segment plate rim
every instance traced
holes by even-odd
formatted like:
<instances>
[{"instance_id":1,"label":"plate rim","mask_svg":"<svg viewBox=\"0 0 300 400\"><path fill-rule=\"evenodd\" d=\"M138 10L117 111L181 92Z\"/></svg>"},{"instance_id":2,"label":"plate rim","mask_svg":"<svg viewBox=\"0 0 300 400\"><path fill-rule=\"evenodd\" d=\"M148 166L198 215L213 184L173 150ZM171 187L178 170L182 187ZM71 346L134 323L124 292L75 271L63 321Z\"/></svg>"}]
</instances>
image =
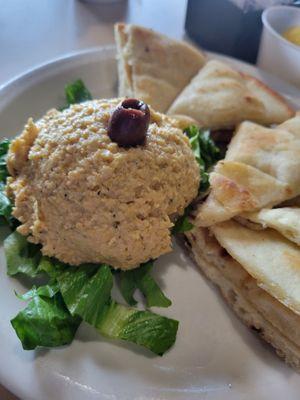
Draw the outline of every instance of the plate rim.
<instances>
[{"instance_id":1,"label":"plate rim","mask_svg":"<svg viewBox=\"0 0 300 400\"><path fill-rule=\"evenodd\" d=\"M50 69L54 67L66 64L71 61L79 59L85 56L96 56L103 52L108 52L115 53L115 45L105 45L103 46L97 46L88 48L82 50L69 52L65 54L51 59L42 63L36 65L31 68L25 70L25 71L6 81L0 85L0 97L4 95L12 90L19 85L26 81L31 79L37 75ZM7 98L5 102L7 104Z\"/></svg>"},{"instance_id":2,"label":"plate rim","mask_svg":"<svg viewBox=\"0 0 300 400\"><path fill-rule=\"evenodd\" d=\"M80 59L85 56L92 56L97 57L98 54L106 51L116 54L116 46L112 43L107 45L90 47L85 49L72 51L36 65L19 74L0 85L0 98L6 94L14 90L18 85L23 86L22 83L33 78L35 76L56 66L59 66L74 60ZM284 85L290 93L279 93L284 96L289 100L296 103L299 102L299 109L300 107L300 89L296 88L290 83L281 78L262 69L257 66L235 58L219 53L205 51L209 58L215 57L222 60L231 62L245 67L254 71L263 73L267 78L272 79L278 82L278 84ZM7 98L5 102L7 105Z\"/></svg>"}]
</instances>

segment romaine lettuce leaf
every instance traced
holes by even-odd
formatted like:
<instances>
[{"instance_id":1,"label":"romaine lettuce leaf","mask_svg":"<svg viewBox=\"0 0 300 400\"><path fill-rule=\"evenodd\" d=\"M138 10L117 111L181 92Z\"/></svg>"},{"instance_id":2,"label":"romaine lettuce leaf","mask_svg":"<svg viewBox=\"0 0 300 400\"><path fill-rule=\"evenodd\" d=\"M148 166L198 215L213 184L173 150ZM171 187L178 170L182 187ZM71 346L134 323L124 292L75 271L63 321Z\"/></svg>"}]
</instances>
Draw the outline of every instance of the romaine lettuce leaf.
<instances>
[{"instance_id":1,"label":"romaine lettuce leaf","mask_svg":"<svg viewBox=\"0 0 300 400\"><path fill-rule=\"evenodd\" d=\"M80 103L89 100L93 99L92 98L91 94L81 79L79 79L65 86L65 93L67 105L67 107L71 105L71 104Z\"/></svg>"},{"instance_id":2,"label":"romaine lettuce leaf","mask_svg":"<svg viewBox=\"0 0 300 400\"><path fill-rule=\"evenodd\" d=\"M2 182L0 182L0 216L6 217L5 218L5 219L9 218L11 215L12 209L12 205L10 201L6 195L5 190L5 184Z\"/></svg>"},{"instance_id":3,"label":"romaine lettuce leaf","mask_svg":"<svg viewBox=\"0 0 300 400\"><path fill-rule=\"evenodd\" d=\"M54 259L43 257L38 268L47 273L52 280L56 280L64 300L69 310L72 315L77 315L93 326L97 325L98 316L102 313L103 308L106 303L110 301L110 295L113 284L113 276L108 265L83 264L78 267L74 267L62 263Z\"/></svg>"},{"instance_id":4,"label":"romaine lettuce leaf","mask_svg":"<svg viewBox=\"0 0 300 400\"><path fill-rule=\"evenodd\" d=\"M209 187L209 178L208 171L220 158L220 151L213 141L210 137L210 131L203 131L193 125L192 125L185 129L185 132L189 138L190 143L196 159L199 165L201 179L199 191L204 193Z\"/></svg>"},{"instance_id":5,"label":"romaine lettuce leaf","mask_svg":"<svg viewBox=\"0 0 300 400\"><path fill-rule=\"evenodd\" d=\"M103 309L110 300L111 292L113 284L113 277L109 266L105 265L97 268L97 272L95 274L95 266L89 265L83 265L78 268L71 267L61 274L57 278L60 289L65 302L71 314L80 316L85 321L93 326L97 326L98 321L102 318Z\"/></svg>"},{"instance_id":6,"label":"romaine lettuce leaf","mask_svg":"<svg viewBox=\"0 0 300 400\"><path fill-rule=\"evenodd\" d=\"M214 141L210 137L210 131L203 131L193 125L191 125L184 131L188 137L190 142L191 147L193 151L195 158L199 165L201 181L200 182L199 193L203 195L206 193L209 188L209 174L208 172L211 168L221 157L219 148L215 145ZM190 206L186 208L184 215L179 218L176 222L172 230L173 234L186 232L192 230L194 226L189 220L188 216L190 212Z\"/></svg>"},{"instance_id":7,"label":"romaine lettuce leaf","mask_svg":"<svg viewBox=\"0 0 300 400\"><path fill-rule=\"evenodd\" d=\"M10 142L8 139L5 139L0 142L0 182L4 183L5 184L8 173L6 163L7 153L9 148Z\"/></svg>"},{"instance_id":8,"label":"romaine lettuce leaf","mask_svg":"<svg viewBox=\"0 0 300 400\"><path fill-rule=\"evenodd\" d=\"M33 278L37 276L40 272L39 265L41 257L40 247L36 245L29 243L26 238L22 235L15 231L8 236L4 241L4 249L6 258L7 266L7 274L11 276L18 274L23 274Z\"/></svg>"},{"instance_id":9,"label":"romaine lettuce leaf","mask_svg":"<svg viewBox=\"0 0 300 400\"><path fill-rule=\"evenodd\" d=\"M64 300L68 308L72 315L77 315L97 329L102 334L110 338L126 340L145 347L157 354L163 354L175 342L178 322L147 311L141 311L121 305L111 299L111 291L113 283L113 275L109 266L105 265L98 266L90 265L81 266L79 268L60 265L48 259L41 262L42 270L47 270L52 278L56 277ZM152 266L144 264L141 274L141 278L148 274ZM155 296L161 301L161 297L157 293L157 289L153 289L153 294L149 297L151 301L158 301ZM151 290L151 286L147 287L147 279L144 283L144 291Z\"/></svg>"},{"instance_id":10,"label":"romaine lettuce leaf","mask_svg":"<svg viewBox=\"0 0 300 400\"><path fill-rule=\"evenodd\" d=\"M70 266L67 265L61 262L56 259L47 257L48 256L42 256L38 267L39 271L46 273L52 280L56 280L59 275L64 271L70 267Z\"/></svg>"},{"instance_id":11,"label":"romaine lettuce leaf","mask_svg":"<svg viewBox=\"0 0 300 400\"><path fill-rule=\"evenodd\" d=\"M184 214L176 220L176 221L173 228L172 229L172 233L174 234L186 232L191 230L195 227L194 226L189 220L188 216L191 210L191 207L189 206L187 207L186 208Z\"/></svg>"},{"instance_id":12,"label":"romaine lettuce leaf","mask_svg":"<svg viewBox=\"0 0 300 400\"><path fill-rule=\"evenodd\" d=\"M133 306L137 304L137 302L134 297L134 294L137 289L137 286L134 277L132 277L132 274L130 274L131 271L126 272L124 271L120 273L119 286L122 295L125 301L131 306Z\"/></svg>"},{"instance_id":13,"label":"romaine lettuce leaf","mask_svg":"<svg viewBox=\"0 0 300 400\"><path fill-rule=\"evenodd\" d=\"M136 289L138 289L142 292L146 299L147 307L168 307L172 304L170 300L166 297L154 279L150 274L153 267L153 261L148 262L143 264L138 268L128 271L122 271L120 275L120 289L123 296L129 305L135 305L136 302L133 296Z\"/></svg>"},{"instance_id":14,"label":"romaine lettuce leaf","mask_svg":"<svg viewBox=\"0 0 300 400\"><path fill-rule=\"evenodd\" d=\"M24 237L16 232L9 236L8 259L13 248L18 248L12 260L11 274L21 272L34 277L38 272L43 271L49 275L52 283L38 288L34 287L19 298L30 301L26 308L22 311L12 320L12 324L25 349L33 349L39 346L51 347L66 344L71 342L78 326L82 319L93 326L102 334L111 338L129 341L147 348L157 354L161 355L171 347L175 342L178 325L177 321L146 311L142 311L124 306L111 299L111 291L113 284L113 275L109 266L83 265L79 267L68 266L53 259L42 257L39 262L34 263L34 269L30 263L33 258L20 254L24 248L24 241L29 245ZM135 282L147 297L149 304L156 304L169 302L153 282L149 273L152 267L150 263L144 265ZM25 252L29 253L25 245Z\"/></svg>"},{"instance_id":15,"label":"romaine lettuce leaf","mask_svg":"<svg viewBox=\"0 0 300 400\"><path fill-rule=\"evenodd\" d=\"M101 334L109 338L125 340L147 348L157 355L162 355L175 343L178 326L178 321L158 315L149 311L142 311L124 306L113 301L107 306L102 319L98 324L97 329Z\"/></svg>"},{"instance_id":16,"label":"romaine lettuce leaf","mask_svg":"<svg viewBox=\"0 0 300 400\"><path fill-rule=\"evenodd\" d=\"M204 162L206 170L208 170L213 166L214 166L217 161L221 158L220 150L216 145L210 135L210 131L206 130L204 131L199 131L201 132L199 138L200 142L200 146L201 156Z\"/></svg>"},{"instance_id":17,"label":"romaine lettuce leaf","mask_svg":"<svg viewBox=\"0 0 300 400\"><path fill-rule=\"evenodd\" d=\"M0 226L7 225L7 224L12 228L14 228L16 224L16 220L11 216L12 210L12 206L11 202L7 196L5 190L6 181L9 174L8 173L6 163L7 153L9 148L10 142L8 139L4 139L4 140L0 142Z\"/></svg>"},{"instance_id":18,"label":"romaine lettuce leaf","mask_svg":"<svg viewBox=\"0 0 300 400\"><path fill-rule=\"evenodd\" d=\"M59 291L59 287L57 282L53 282L53 283L37 287L35 285L28 291L22 295L20 295L16 293L17 297L21 300L26 301L30 300L36 296L39 296L51 298L55 296Z\"/></svg>"},{"instance_id":19,"label":"romaine lettuce leaf","mask_svg":"<svg viewBox=\"0 0 300 400\"><path fill-rule=\"evenodd\" d=\"M60 293L56 293L53 297L43 296L36 294L28 304L26 308L19 313L15 318L10 321L25 350L32 350L39 346L48 347L52 347L59 346L71 343L73 339L80 322L79 318L71 316L64 303Z\"/></svg>"}]
</instances>

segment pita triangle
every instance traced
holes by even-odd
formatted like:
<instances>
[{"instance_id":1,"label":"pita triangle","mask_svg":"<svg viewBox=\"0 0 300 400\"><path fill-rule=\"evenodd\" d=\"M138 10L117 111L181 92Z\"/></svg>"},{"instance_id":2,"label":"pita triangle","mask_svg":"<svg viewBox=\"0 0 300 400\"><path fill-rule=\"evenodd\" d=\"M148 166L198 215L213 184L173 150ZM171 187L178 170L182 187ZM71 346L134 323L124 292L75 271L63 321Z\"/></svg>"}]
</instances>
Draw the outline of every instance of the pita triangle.
<instances>
[{"instance_id":1,"label":"pita triangle","mask_svg":"<svg viewBox=\"0 0 300 400\"><path fill-rule=\"evenodd\" d=\"M138 26L120 23L115 25L115 38L117 46L118 69L119 75L119 96L135 97L149 104L157 111L165 112L177 96L204 64L205 62L205 56L201 52L184 42L174 40L148 29Z\"/></svg>"},{"instance_id":2,"label":"pita triangle","mask_svg":"<svg viewBox=\"0 0 300 400\"><path fill-rule=\"evenodd\" d=\"M215 130L220 129L233 128L243 121L247 120L256 122L265 125L280 123L293 116L294 112L288 105L284 99L264 84L252 76L240 73L221 61L215 60L211 60L203 67L182 92L173 103L168 112L170 114L183 114L195 119L201 127Z\"/></svg>"},{"instance_id":3,"label":"pita triangle","mask_svg":"<svg viewBox=\"0 0 300 400\"><path fill-rule=\"evenodd\" d=\"M198 208L196 221L198 226L210 226L218 222L224 221L247 212L257 211L263 208L272 207L300 195L300 117L298 113L295 117L272 129L250 122L243 122L239 127L229 146L224 161L219 161L210 177L211 190L207 199Z\"/></svg>"}]
</instances>

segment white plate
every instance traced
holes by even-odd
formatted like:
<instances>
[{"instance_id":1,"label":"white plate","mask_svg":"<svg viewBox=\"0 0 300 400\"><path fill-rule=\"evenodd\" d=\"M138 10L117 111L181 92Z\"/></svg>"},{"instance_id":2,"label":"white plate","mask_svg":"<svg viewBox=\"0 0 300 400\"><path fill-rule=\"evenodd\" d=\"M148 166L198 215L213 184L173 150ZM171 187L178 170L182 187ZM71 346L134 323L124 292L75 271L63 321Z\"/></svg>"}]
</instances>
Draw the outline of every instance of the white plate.
<instances>
[{"instance_id":1,"label":"white plate","mask_svg":"<svg viewBox=\"0 0 300 400\"><path fill-rule=\"evenodd\" d=\"M168 309L156 311L180 320L177 343L163 358L151 356L143 350L128 344L104 340L87 326L82 326L71 346L51 350L23 351L9 321L24 305L14 296L14 290L22 292L26 287L14 279L6 277L3 250L0 251L0 382L22 399L51 400L76 400L99 399L107 400L160 399L267 399L279 398L298 399L300 390L300 377L276 356L271 348L260 341L254 334L244 327L222 300L217 291L205 280L187 257L175 245L175 251L171 254L161 257L156 268L157 276L167 294L173 301L173 305ZM80 76L95 97L109 97L115 95L117 75L113 48L102 48L76 54L35 69L0 89L0 131L2 136L14 137L20 130L28 116L39 117L49 108L63 104L63 88L65 84ZM265 81L285 94L296 98L300 94L295 89L263 73ZM256 68L238 62L239 67L258 76L262 75Z\"/></svg>"}]
</instances>

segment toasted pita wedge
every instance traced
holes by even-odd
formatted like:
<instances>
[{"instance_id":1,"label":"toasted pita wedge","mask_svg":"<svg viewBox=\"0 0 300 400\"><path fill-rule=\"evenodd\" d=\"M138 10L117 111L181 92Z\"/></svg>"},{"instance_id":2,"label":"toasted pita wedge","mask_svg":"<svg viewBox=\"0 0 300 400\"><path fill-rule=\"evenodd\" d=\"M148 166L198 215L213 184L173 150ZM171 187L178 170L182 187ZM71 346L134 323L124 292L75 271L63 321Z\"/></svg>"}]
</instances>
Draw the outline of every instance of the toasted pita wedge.
<instances>
[{"instance_id":1,"label":"toasted pita wedge","mask_svg":"<svg viewBox=\"0 0 300 400\"><path fill-rule=\"evenodd\" d=\"M119 23L115 25L115 36L117 47L117 51L119 75L119 96L124 96L135 97L149 104L158 111L165 112L169 107L176 97L205 63L205 57L202 53L186 43L174 40L148 29L138 26Z\"/></svg>"},{"instance_id":2,"label":"toasted pita wedge","mask_svg":"<svg viewBox=\"0 0 300 400\"><path fill-rule=\"evenodd\" d=\"M276 230L288 239L293 242L300 246L300 208L296 208L284 207L285 208L267 209L263 209L258 212L254 213L248 213L242 214L242 217L254 223L262 226L262 228L272 228Z\"/></svg>"},{"instance_id":3,"label":"toasted pita wedge","mask_svg":"<svg viewBox=\"0 0 300 400\"><path fill-rule=\"evenodd\" d=\"M211 60L202 68L189 84L176 99L168 111L169 114L184 114L197 120L199 125L204 128L208 128L212 130L235 127L241 122L245 120L255 121L264 125L269 125L275 123L280 123L293 116L294 112L288 105L285 100L265 85L256 79L248 75L240 73L221 61Z\"/></svg>"},{"instance_id":4,"label":"toasted pita wedge","mask_svg":"<svg viewBox=\"0 0 300 400\"><path fill-rule=\"evenodd\" d=\"M300 315L300 248L293 243L289 241L272 229L267 229L260 231L254 231L243 226L232 220L215 225L210 228L216 238L221 245L235 260L239 262L248 273L256 280L258 285L283 304L294 312Z\"/></svg>"},{"instance_id":5,"label":"toasted pita wedge","mask_svg":"<svg viewBox=\"0 0 300 400\"><path fill-rule=\"evenodd\" d=\"M224 221L245 212L257 211L262 208L272 207L290 199L294 198L300 194L300 133L299 114L297 116L274 129L266 128L250 122L243 122L238 129L229 146L226 155L225 160L218 163L210 178L211 192L208 198L200 207L197 214L197 226L209 226L217 222Z\"/></svg>"},{"instance_id":6,"label":"toasted pita wedge","mask_svg":"<svg viewBox=\"0 0 300 400\"><path fill-rule=\"evenodd\" d=\"M260 123L264 125L279 124L285 121L293 116L295 112L284 99L284 98L261 81L254 77L245 73L241 73L241 74L245 81L245 83L250 92L263 103L264 107L264 114L261 120L255 119L252 121Z\"/></svg>"},{"instance_id":7,"label":"toasted pita wedge","mask_svg":"<svg viewBox=\"0 0 300 400\"><path fill-rule=\"evenodd\" d=\"M262 338L271 344L276 350L277 354L293 367L300 371L300 316L296 314L257 285L256 280L244 269L242 265L229 255L221 246L213 235L207 228L198 228L186 233L188 248L199 267L209 280L217 285L228 304L244 323L259 334Z\"/></svg>"},{"instance_id":8,"label":"toasted pita wedge","mask_svg":"<svg viewBox=\"0 0 300 400\"><path fill-rule=\"evenodd\" d=\"M181 115L173 115L168 117L169 118L172 120L174 125L180 129L183 130L190 126L191 125L196 125L197 127L197 121L196 121L191 118L187 116Z\"/></svg>"},{"instance_id":9,"label":"toasted pita wedge","mask_svg":"<svg viewBox=\"0 0 300 400\"><path fill-rule=\"evenodd\" d=\"M283 203L278 206L282 207L299 207L300 209L300 196L297 196L293 198L283 202Z\"/></svg>"},{"instance_id":10,"label":"toasted pita wedge","mask_svg":"<svg viewBox=\"0 0 300 400\"><path fill-rule=\"evenodd\" d=\"M300 117L298 116L288 121L290 125L299 120L298 131L294 133L286 129L289 125L283 124L274 129L265 128L253 123L247 122L242 123L230 144L226 156L226 160L241 162L259 169L259 170L276 178L286 183L293 189L293 198L300 193Z\"/></svg>"},{"instance_id":11,"label":"toasted pita wedge","mask_svg":"<svg viewBox=\"0 0 300 400\"><path fill-rule=\"evenodd\" d=\"M300 139L300 112L297 112L294 118L287 120L278 127L291 133L295 136L293 137Z\"/></svg>"},{"instance_id":12,"label":"toasted pita wedge","mask_svg":"<svg viewBox=\"0 0 300 400\"><path fill-rule=\"evenodd\" d=\"M222 222L242 213L261 209L261 208L273 205L282 201L291 196L291 190L288 185L273 177L251 166L242 163L224 160L219 162L216 166L215 171L210 174L211 191L206 201L199 206L197 210L195 222L196 226L210 226L218 222Z\"/></svg>"}]
</instances>

